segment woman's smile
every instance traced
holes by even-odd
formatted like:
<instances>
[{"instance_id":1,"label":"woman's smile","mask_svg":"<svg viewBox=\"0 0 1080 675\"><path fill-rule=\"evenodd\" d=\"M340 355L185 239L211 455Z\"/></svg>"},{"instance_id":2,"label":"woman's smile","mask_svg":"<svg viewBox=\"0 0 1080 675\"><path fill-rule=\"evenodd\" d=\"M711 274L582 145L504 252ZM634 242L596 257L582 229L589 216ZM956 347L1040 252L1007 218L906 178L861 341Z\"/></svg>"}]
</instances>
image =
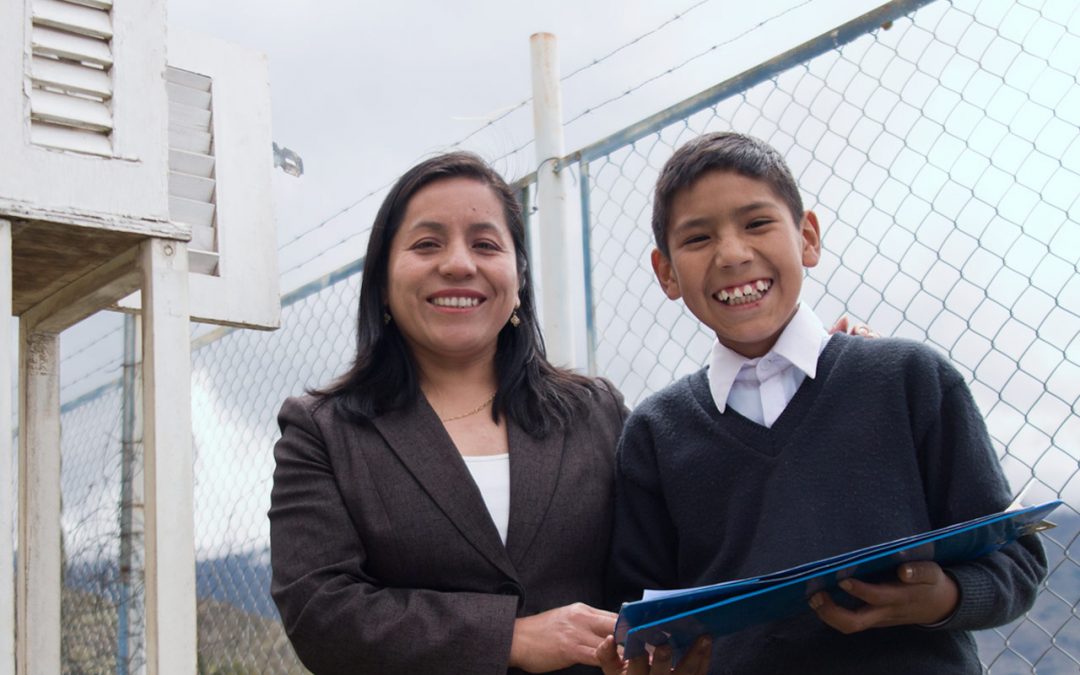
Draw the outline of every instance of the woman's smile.
<instances>
[{"instance_id":1,"label":"woman's smile","mask_svg":"<svg viewBox=\"0 0 1080 675\"><path fill-rule=\"evenodd\" d=\"M518 301L518 276L513 239L507 225L502 204L489 186L471 178L450 178L433 182L419 189L409 201L399 229L392 240L388 269L387 305L390 316L417 358L461 358L494 352L500 331L504 329Z\"/></svg>"}]
</instances>

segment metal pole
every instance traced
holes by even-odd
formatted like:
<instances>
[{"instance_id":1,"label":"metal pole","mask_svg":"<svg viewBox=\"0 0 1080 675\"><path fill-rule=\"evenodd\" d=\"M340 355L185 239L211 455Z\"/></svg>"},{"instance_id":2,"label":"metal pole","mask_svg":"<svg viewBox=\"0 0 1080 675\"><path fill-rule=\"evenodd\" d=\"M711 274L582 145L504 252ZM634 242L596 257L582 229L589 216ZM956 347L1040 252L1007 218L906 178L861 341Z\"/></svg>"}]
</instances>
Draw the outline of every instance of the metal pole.
<instances>
[{"instance_id":1,"label":"metal pole","mask_svg":"<svg viewBox=\"0 0 1080 675\"><path fill-rule=\"evenodd\" d=\"M530 38L536 159L537 163L537 202L539 209L541 286L544 334L549 358L556 365L573 367L578 365L575 346L581 331L580 322L575 315L575 301L580 291L572 281L582 278L581 270L574 270L574 258L570 244L574 239L570 223L568 172L557 170L558 159L564 154L561 94L559 86L559 70L555 36L548 33L536 33Z\"/></svg>"},{"instance_id":2,"label":"metal pole","mask_svg":"<svg viewBox=\"0 0 1080 675\"><path fill-rule=\"evenodd\" d=\"M591 252L591 209L590 190L591 186L589 166L588 161L581 161L579 165L580 198L582 226L583 278L584 286L587 363L589 375L596 377L596 340L595 315Z\"/></svg>"},{"instance_id":3,"label":"metal pole","mask_svg":"<svg viewBox=\"0 0 1080 675\"><path fill-rule=\"evenodd\" d=\"M140 404L141 400L140 339L141 321L137 315L124 315L124 356L122 381L123 409L120 522L120 593L118 611L118 640L116 672L121 675L143 672L145 663L142 641L143 629L142 614L136 591L143 572L143 499L141 441L142 430Z\"/></svg>"},{"instance_id":4,"label":"metal pole","mask_svg":"<svg viewBox=\"0 0 1080 675\"><path fill-rule=\"evenodd\" d=\"M11 319L13 308L11 222L0 219L0 675L12 675L15 671L15 594L12 537L14 500L13 495L12 399L11 394L13 386L11 363L13 348L11 336Z\"/></svg>"}]
</instances>

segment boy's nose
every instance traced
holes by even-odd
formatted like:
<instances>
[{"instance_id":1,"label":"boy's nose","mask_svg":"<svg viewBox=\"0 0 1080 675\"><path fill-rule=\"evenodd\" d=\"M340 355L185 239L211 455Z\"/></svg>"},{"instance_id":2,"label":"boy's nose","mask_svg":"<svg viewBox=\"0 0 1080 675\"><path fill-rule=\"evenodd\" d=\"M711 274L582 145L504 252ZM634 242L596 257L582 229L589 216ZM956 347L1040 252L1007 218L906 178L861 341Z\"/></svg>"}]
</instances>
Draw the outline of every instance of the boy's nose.
<instances>
[{"instance_id":1,"label":"boy's nose","mask_svg":"<svg viewBox=\"0 0 1080 675\"><path fill-rule=\"evenodd\" d=\"M751 261L752 257L752 250L742 238L737 236L731 236L718 240L715 253L715 264L720 267L734 267Z\"/></svg>"}]
</instances>

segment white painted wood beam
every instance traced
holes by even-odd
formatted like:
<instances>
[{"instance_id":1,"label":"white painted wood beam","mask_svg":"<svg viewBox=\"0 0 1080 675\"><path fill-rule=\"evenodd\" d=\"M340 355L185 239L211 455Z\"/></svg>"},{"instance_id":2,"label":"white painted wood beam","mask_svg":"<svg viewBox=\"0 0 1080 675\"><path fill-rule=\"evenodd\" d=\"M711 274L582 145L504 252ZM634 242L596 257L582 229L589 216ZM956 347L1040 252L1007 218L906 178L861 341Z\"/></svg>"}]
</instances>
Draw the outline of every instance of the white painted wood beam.
<instances>
[{"instance_id":1,"label":"white painted wood beam","mask_svg":"<svg viewBox=\"0 0 1080 675\"><path fill-rule=\"evenodd\" d=\"M117 232L128 232L141 235L182 240L189 240L191 235L189 226L168 220L150 220L121 215L83 211L71 208L53 208L0 197L0 217L7 217L19 221L23 220L32 221L39 220L44 222Z\"/></svg>"},{"instance_id":2,"label":"white painted wood beam","mask_svg":"<svg viewBox=\"0 0 1080 675\"><path fill-rule=\"evenodd\" d=\"M14 552L12 548L14 500L12 429L12 405L11 394L14 382L11 370L13 347L11 338L12 294L12 227L10 221L0 220L0 562L0 623L0 675L13 675L15 671L14 641L15 637L15 587L13 569L10 563L13 559Z\"/></svg>"},{"instance_id":3,"label":"white painted wood beam","mask_svg":"<svg viewBox=\"0 0 1080 675\"><path fill-rule=\"evenodd\" d=\"M141 248L143 338L145 523L145 560L147 672L151 675L188 675L196 671L197 639L193 499L193 459L191 421L188 261L186 244L151 238Z\"/></svg>"},{"instance_id":4,"label":"white painted wood beam","mask_svg":"<svg viewBox=\"0 0 1080 675\"><path fill-rule=\"evenodd\" d=\"M61 529L59 361L59 336L54 333L31 332L20 322L20 369L18 517L17 612L18 634L16 648L17 670L21 675L49 675L61 672L60 646L61 634Z\"/></svg>"},{"instance_id":5,"label":"white painted wood beam","mask_svg":"<svg viewBox=\"0 0 1080 675\"><path fill-rule=\"evenodd\" d=\"M58 333L95 313L112 305L129 294L139 289L141 281L138 266L139 246L135 246L64 287L25 311L20 317L21 324L35 332L49 332Z\"/></svg>"}]
</instances>

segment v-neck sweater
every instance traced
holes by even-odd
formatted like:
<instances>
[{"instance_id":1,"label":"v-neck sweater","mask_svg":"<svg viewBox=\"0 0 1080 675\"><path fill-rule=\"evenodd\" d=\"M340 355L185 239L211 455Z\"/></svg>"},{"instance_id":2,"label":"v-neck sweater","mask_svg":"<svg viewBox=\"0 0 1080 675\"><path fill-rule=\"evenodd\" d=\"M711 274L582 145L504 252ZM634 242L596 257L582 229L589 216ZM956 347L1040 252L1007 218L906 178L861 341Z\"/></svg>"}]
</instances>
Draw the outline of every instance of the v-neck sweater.
<instances>
[{"instance_id":1,"label":"v-neck sweater","mask_svg":"<svg viewBox=\"0 0 1080 675\"><path fill-rule=\"evenodd\" d=\"M1010 503L1010 493L978 410L961 375L940 355L919 343L897 339L865 339L836 334L821 354L815 379L807 378L771 429L760 425L729 408L721 413L712 400L705 369L685 377L643 401L627 420L617 452L615 521L610 582L614 601L636 599L643 588L680 588L760 575L1002 510ZM798 618L750 629L715 641L712 672L981 672L973 639L964 631L1005 624L1029 609L1046 570L1045 555L1036 537L1027 537L1002 551L947 570L960 587L960 603L950 620L933 629L906 627L870 630L847 637L823 624L808 609Z\"/></svg>"}]
</instances>

